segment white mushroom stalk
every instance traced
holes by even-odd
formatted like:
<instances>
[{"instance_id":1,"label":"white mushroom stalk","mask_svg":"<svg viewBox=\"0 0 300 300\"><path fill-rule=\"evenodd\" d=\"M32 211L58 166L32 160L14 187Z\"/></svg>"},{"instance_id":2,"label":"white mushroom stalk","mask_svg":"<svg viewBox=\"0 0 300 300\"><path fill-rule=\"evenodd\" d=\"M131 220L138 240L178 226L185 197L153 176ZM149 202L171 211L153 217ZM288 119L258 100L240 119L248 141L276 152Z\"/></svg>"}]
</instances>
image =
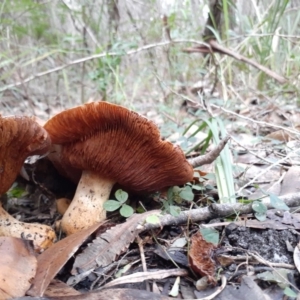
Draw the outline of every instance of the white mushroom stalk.
<instances>
[{"instance_id":1,"label":"white mushroom stalk","mask_svg":"<svg viewBox=\"0 0 300 300\"><path fill-rule=\"evenodd\" d=\"M33 223L27 223L21 222L10 215L3 209L0 204L0 236L14 237L23 239L32 240L34 247L37 252L41 252L43 251L52 245L56 237L54 230L50 227L46 225Z\"/></svg>"},{"instance_id":2,"label":"white mushroom stalk","mask_svg":"<svg viewBox=\"0 0 300 300\"><path fill-rule=\"evenodd\" d=\"M72 234L78 231L93 225L106 219L106 211L103 206L108 199L113 186L116 182L110 179L104 178L92 171L83 171L82 175L77 187L75 195L70 205L62 218L61 223L62 230L68 235Z\"/></svg>"}]
</instances>

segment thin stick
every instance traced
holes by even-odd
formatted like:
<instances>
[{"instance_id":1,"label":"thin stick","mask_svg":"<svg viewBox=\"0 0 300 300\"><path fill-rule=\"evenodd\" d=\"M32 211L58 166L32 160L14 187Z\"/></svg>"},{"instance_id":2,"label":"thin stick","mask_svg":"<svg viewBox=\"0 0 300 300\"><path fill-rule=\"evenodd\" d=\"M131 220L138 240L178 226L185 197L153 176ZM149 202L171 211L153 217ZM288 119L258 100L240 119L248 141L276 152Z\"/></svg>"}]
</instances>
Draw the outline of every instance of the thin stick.
<instances>
[{"instance_id":1,"label":"thin stick","mask_svg":"<svg viewBox=\"0 0 300 300\"><path fill-rule=\"evenodd\" d=\"M219 155L226 145L227 143L230 138L230 136L226 136L226 137L222 139L218 145L208 153L204 155L198 156L194 158L189 159L188 161L194 168L203 165L212 163Z\"/></svg>"},{"instance_id":2,"label":"thin stick","mask_svg":"<svg viewBox=\"0 0 300 300\"><path fill-rule=\"evenodd\" d=\"M143 241L138 234L137 239L137 240L139 248L140 254L143 270L145 272L149 271L147 270L147 266L145 256L143 245ZM148 280L145 281L146 285L146 290L149 291L150 291L150 286Z\"/></svg>"}]
</instances>

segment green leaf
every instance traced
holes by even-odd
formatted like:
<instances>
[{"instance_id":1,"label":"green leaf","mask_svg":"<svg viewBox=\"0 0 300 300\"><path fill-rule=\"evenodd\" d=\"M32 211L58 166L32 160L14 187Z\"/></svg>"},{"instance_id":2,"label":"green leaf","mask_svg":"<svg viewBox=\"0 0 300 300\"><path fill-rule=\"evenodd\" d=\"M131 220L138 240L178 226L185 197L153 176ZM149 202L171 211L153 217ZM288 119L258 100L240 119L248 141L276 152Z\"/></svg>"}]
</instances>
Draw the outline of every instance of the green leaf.
<instances>
[{"instance_id":1,"label":"green leaf","mask_svg":"<svg viewBox=\"0 0 300 300\"><path fill-rule=\"evenodd\" d=\"M134 212L133 208L130 206L126 204L123 204L120 210L120 214L124 217L128 217L132 215Z\"/></svg>"},{"instance_id":2,"label":"green leaf","mask_svg":"<svg viewBox=\"0 0 300 300\"><path fill-rule=\"evenodd\" d=\"M122 203L125 203L127 201L128 197L128 193L122 190L123 189L118 189L115 193L115 195L116 199Z\"/></svg>"},{"instance_id":3,"label":"green leaf","mask_svg":"<svg viewBox=\"0 0 300 300\"><path fill-rule=\"evenodd\" d=\"M27 194L26 190L19 186L15 183L13 185L7 193L8 197L11 198L19 198L25 195L26 194Z\"/></svg>"},{"instance_id":4,"label":"green leaf","mask_svg":"<svg viewBox=\"0 0 300 300\"><path fill-rule=\"evenodd\" d=\"M152 216L148 216L146 219L146 223L155 224L159 224L159 219L157 215L150 215Z\"/></svg>"},{"instance_id":5,"label":"green leaf","mask_svg":"<svg viewBox=\"0 0 300 300\"><path fill-rule=\"evenodd\" d=\"M201 186L199 185L192 185L192 189L199 191L201 191L205 190L205 188L202 184Z\"/></svg>"},{"instance_id":6,"label":"green leaf","mask_svg":"<svg viewBox=\"0 0 300 300\"><path fill-rule=\"evenodd\" d=\"M104 204L103 206L106 211L114 211L120 208L122 204L123 203L118 202L120 201L112 200L107 200Z\"/></svg>"},{"instance_id":7,"label":"green leaf","mask_svg":"<svg viewBox=\"0 0 300 300\"><path fill-rule=\"evenodd\" d=\"M179 194L181 198L187 201L193 201L194 197L194 193L192 192L192 188L189 186L185 186L180 192Z\"/></svg>"},{"instance_id":8,"label":"green leaf","mask_svg":"<svg viewBox=\"0 0 300 300\"><path fill-rule=\"evenodd\" d=\"M178 186L173 186L173 190L172 188L173 194L179 194L182 189L183 188L181 188Z\"/></svg>"},{"instance_id":9,"label":"green leaf","mask_svg":"<svg viewBox=\"0 0 300 300\"><path fill-rule=\"evenodd\" d=\"M267 210L267 208L265 204L264 204L260 201L254 201L252 205L252 209L256 212L261 214L265 214Z\"/></svg>"},{"instance_id":10,"label":"green leaf","mask_svg":"<svg viewBox=\"0 0 300 300\"><path fill-rule=\"evenodd\" d=\"M168 190L167 195L167 199L168 201L172 201L173 199L173 187L170 187Z\"/></svg>"},{"instance_id":11,"label":"green leaf","mask_svg":"<svg viewBox=\"0 0 300 300\"><path fill-rule=\"evenodd\" d=\"M261 213L257 212L254 214L257 219L262 222L266 220L266 214L265 213Z\"/></svg>"},{"instance_id":12,"label":"green leaf","mask_svg":"<svg viewBox=\"0 0 300 300\"><path fill-rule=\"evenodd\" d=\"M288 273L292 272L289 270L281 268L277 268L276 271L267 271L257 274L257 278L261 279L262 280L270 282L274 282L278 284L280 288L285 289L288 285Z\"/></svg>"},{"instance_id":13,"label":"green leaf","mask_svg":"<svg viewBox=\"0 0 300 300\"><path fill-rule=\"evenodd\" d=\"M170 214L175 217L179 216L179 215L181 211L179 207L178 206L170 205L169 208Z\"/></svg>"},{"instance_id":14,"label":"green leaf","mask_svg":"<svg viewBox=\"0 0 300 300\"><path fill-rule=\"evenodd\" d=\"M262 280L272 282L276 282L276 279L273 273L274 272L268 271L267 271L257 274L257 278L261 279Z\"/></svg>"},{"instance_id":15,"label":"green leaf","mask_svg":"<svg viewBox=\"0 0 300 300\"><path fill-rule=\"evenodd\" d=\"M215 245L217 245L219 242L219 233L216 229L212 228L210 228L200 227L200 231L203 237L207 242L212 243Z\"/></svg>"},{"instance_id":16,"label":"green leaf","mask_svg":"<svg viewBox=\"0 0 300 300\"><path fill-rule=\"evenodd\" d=\"M297 293L294 292L291 288L287 287L286 287L283 292L284 292L285 295L292 298L296 298L297 297Z\"/></svg>"},{"instance_id":17,"label":"green leaf","mask_svg":"<svg viewBox=\"0 0 300 300\"><path fill-rule=\"evenodd\" d=\"M269 194L270 198L271 204L274 208L282 210L289 210L289 207L285 204L283 200L282 200L277 196L274 194Z\"/></svg>"}]
</instances>

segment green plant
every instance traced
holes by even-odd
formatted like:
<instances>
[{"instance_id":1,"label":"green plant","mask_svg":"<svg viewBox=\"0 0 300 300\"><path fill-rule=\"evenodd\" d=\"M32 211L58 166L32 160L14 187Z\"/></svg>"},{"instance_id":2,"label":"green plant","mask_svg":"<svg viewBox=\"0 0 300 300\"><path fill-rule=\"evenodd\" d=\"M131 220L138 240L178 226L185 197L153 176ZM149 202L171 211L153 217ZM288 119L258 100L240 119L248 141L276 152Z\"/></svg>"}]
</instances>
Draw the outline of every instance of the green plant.
<instances>
[{"instance_id":1,"label":"green plant","mask_svg":"<svg viewBox=\"0 0 300 300\"><path fill-rule=\"evenodd\" d=\"M219 231L214 228L208 228L201 226L200 225L200 230L201 234L206 241L210 243L213 243L214 245L218 245L220 241L219 235L220 237Z\"/></svg>"},{"instance_id":2,"label":"green plant","mask_svg":"<svg viewBox=\"0 0 300 300\"><path fill-rule=\"evenodd\" d=\"M255 216L259 221L263 221L267 219L266 218L267 206L262 201L262 199L257 200L253 201L252 206L252 208L255 212ZM280 199L277 195L271 193L263 192L267 195L265 196L269 196L271 206L276 209L281 210L289 210L289 208L284 202L284 201Z\"/></svg>"},{"instance_id":3,"label":"green plant","mask_svg":"<svg viewBox=\"0 0 300 300\"><path fill-rule=\"evenodd\" d=\"M225 146L225 147L217 158L214 163L215 174L219 197L221 203L236 203L234 184L231 156L228 145ZM214 117L207 120L198 119L191 123L183 133L185 137L187 133L191 129L193 125L196 129L188 136L187 141L189 141L197 135L197 133L209 128L209 130L206 138L195 144L186 151L186 155L197 148L202 147L202 152L206 150L208 146L210 141L212 140L214 145L218 145L220 142L220 135L222 139L226 136L225 127L222 120L218 117ZM201 123L198 126L197 123Z\"/></svg>"},{"instance_id":4,"label":"green plant","mask_svg":"<svg viewBox=\"0 0 300 300\"><path fill-rule=\"evenodd\" d=\"M120 214L124 217L128 217L132 215L134 212L134 211L131 206L127 205L126 202L128 199L128 193L122 190L123 189L118 189L115 193L116 200L107 200L104 204L104 206L105 210L109 211L113 211L120 210Z\"/></svg>"},{"instance_id":5,"label":"green plant","mask_svg":"<svg viewBox=\"0 0 300 300\"><path fill-rule=\"evenodd\" d=\"M182 203L183 200L190 202L194 200L194 194L192 190L192 186L187 185L186 186L181 188L177 186L170 187L167 192L167 199L163 201L163 210L168 213L169 213L174 216L178 216L180 214L181 210L178 204Z\"/></svg>"}]
</instances>

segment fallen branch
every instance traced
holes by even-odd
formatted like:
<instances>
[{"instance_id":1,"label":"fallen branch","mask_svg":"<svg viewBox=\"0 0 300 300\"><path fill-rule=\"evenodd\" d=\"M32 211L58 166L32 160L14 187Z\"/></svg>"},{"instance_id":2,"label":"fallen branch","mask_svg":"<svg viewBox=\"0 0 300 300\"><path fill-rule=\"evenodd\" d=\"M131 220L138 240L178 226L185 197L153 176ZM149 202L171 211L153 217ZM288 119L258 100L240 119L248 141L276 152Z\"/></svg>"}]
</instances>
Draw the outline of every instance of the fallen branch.
<instances>
[{"instance_id":1,"label":"fallen branch","mask_svg":"<svg viewBox=\"0 0 300 300\"><path fill-rule=\"evenodd\" d=\"M226 145L228 141L230 138L231 137L227 136L225 138L221 140L219 144L212 150L208 153L204 155L198 156L194 158L189 159L188 162L195 168L203 165L212 163L219 155Z\"/></svg>"},{"instance_id":2,"label":"fallen branch","mask_svg":"<svg viewBox=\"0 0 300 300\"><path fill-rule=\"evenodd\" d=\"M92 60L104 57L111 56L118 56L133 55L143 51L158 47L163 47L171 44L180 43L194 43L200 45L206 45L206 43L191 39L192 40L182 39L177 39L179 40L166 41L142 46L136 49L130 50L125 53L119 52L105 52L99 53L84 57L74 60L62 65L57 66L51 69L46 70L29 76L20 81L10 84L0 88L0 93L10 89L15 88L31 81L38 78L57 72L61 71L66 68Z\"/></svg>"},{"instance_id":3,"label":"fallen branch","mask_svg":"<svg viewBox=\"0 0 300 300\"><path fill-rule=\"evenodd\" d=\"M217 204L213 203L210 206L181 212L180 215L175 217L169 214L164 215L159 218L159 223L153 224L148 223L143 226L143 231L160 228L164 226L174 226L183 224L189 222L197 222L210 220L214 218L221 217L226 217L231 215L244 214L248 214L254 212L252 208L252 204L245 205L241 204ZM300 193L291 193L293 194L288 194L281 197L280 198L287 206L292 207L300 206ZM266 203L264 202L268 209L274 208L270 203Z\"/></svg>"},{"instance_id":4,"label":"fallen branch","mask_svg":"<svg viewBox=\"0 0 300 300\"><path fill-rule=\"evenodd\" d=\"M209 48L205 45L198 46L184 49L183 51L187 53L210 53L215 52L226 55L232 57L237 60L244 62L262 71L279 82L279 83L283 84L287 82L287 79L283 77L275 72L260 64L255 61L248 58L235 52L234 51L223 46L219 44L216 40L212 39L208 41Z\"/></svg>"}]
</instances>

